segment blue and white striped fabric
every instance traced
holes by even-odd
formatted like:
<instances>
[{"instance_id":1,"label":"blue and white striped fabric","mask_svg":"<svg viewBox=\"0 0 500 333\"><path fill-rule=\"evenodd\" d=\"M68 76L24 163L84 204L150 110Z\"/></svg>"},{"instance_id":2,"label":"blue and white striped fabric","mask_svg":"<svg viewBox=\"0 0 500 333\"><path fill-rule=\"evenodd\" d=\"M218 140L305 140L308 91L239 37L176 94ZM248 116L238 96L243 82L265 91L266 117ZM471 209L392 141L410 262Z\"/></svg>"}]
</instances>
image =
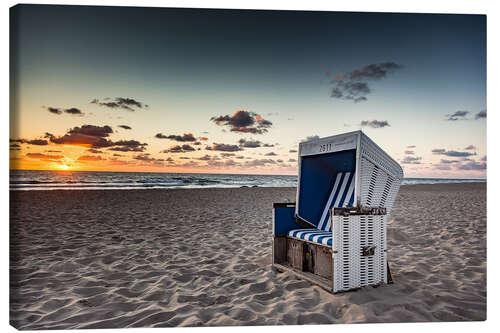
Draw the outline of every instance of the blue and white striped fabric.
<instances>
[{"instance_id":1,"label":"blue and white striped fabric","mask_svg":"<svg viewBox=\"0 0 500 333\"><path fill-rule=\"evenodd\" d=\"M345 172L347 173L338 173L320 219L317 226L319 230L327 231L331 231L330 211L334 207L351 207L354 201L355 173Z\"/></svg>"},{"instance_id":2,"label":"blue and white striped fabric","mask_svg":"<svg viewBox=\"0 0 500 333\"><path fill-rule=\"evenodd\" d=\"M331 209L335 207L350 207L353 205L354 201L355 173L345 172L347 173L338 173L335 180L324 208L316 229L297 229L289 231L288 236L299 239L325 245L332 246L332 238L330 214Z\"/></svg>"},{"instance_id":3,"label":"blue and white striped fabric","mask_svg":"<svg viewBox=\"0 0 500 333\"><path fill-rule=\"evenodd\" d=\"M289 231L288 236L316 243L325 245L332 246L332 232L323 231L316 229L297 229Z\"/></svg>"}]
</instances>

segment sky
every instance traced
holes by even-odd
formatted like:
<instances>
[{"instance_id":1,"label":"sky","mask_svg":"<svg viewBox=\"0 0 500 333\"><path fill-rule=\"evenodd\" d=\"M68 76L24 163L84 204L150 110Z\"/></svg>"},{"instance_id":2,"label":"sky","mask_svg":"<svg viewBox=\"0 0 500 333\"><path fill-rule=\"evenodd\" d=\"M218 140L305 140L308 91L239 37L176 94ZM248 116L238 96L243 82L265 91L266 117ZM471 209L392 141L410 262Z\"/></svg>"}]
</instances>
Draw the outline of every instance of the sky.
<instances>
[{"instance_id":1,"label":"sky","mask_svg":"<svg viewBox=\"0 0 500 333\"><path fill-rule=\"evenodd\" d=\"M405 177L486 178L486 16L288 11L210 10L162 8L19 5L11 8L11 72L10 149L11 169L236 173L265 174L297 174L297 143L311 137L323 137L361 129L404 167Z\"/></svg>"}]
</instances>

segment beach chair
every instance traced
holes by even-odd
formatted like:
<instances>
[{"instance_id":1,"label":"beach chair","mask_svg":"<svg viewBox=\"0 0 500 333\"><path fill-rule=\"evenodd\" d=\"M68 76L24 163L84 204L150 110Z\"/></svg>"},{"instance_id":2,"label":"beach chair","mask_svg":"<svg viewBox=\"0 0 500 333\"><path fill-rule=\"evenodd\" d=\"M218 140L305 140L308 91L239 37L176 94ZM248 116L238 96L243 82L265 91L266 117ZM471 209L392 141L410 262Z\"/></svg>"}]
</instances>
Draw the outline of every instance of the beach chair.
<instances>
[{"instance_id":1,"label":"beach chair","mask_svg":"<svg viewBox=\"0 0 500 333\"><path fill-rule=\"evenodd\" d=\"M273 266L280 271L290 271L307 280L333 293L355 289L365 286L391 282L387 259L386 224L403 178L402 167L361 131L356 131L300 143L299 148L299 170L296 203L274 203L273 208Z\"/></svg>"}]
</instances>

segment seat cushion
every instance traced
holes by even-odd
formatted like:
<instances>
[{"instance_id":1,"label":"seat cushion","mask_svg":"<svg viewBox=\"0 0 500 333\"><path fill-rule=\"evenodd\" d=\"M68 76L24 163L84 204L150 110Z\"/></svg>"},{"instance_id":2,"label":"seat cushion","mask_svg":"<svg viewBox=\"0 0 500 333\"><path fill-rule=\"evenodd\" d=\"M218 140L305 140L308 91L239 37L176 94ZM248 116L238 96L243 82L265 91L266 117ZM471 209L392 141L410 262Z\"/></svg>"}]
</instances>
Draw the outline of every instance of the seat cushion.
<instances>
[{"instance_id":1,"label":"seat cushion","mask_svg":"<svg viewBox=\"0 0 500 333\"><path fill-rule=\"evenodd\" d=\"M298 239L305 240L318 244L332 246L332 231L324 231L316 229L295 229L288 232L288 236Z\"/></svg>"}]
</instances>

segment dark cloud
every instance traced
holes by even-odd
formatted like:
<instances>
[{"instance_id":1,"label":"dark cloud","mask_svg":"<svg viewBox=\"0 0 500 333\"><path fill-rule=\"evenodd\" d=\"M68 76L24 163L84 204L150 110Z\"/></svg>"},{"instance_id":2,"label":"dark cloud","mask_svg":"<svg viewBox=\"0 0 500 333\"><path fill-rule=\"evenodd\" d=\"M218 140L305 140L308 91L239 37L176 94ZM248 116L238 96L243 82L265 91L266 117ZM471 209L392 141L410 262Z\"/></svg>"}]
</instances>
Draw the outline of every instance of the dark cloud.
<instances>
[{"instance_id":1,"label":"dark cloud","mask_svg":"<svg viewBox=\"0 0 500 333\"><path fill-rule=\"evenodd\" d=\"M290 149L289 152L290 153L295 153L298 151L294 149Z\"/></svg>"},{"instance_id":2,"label":"dark cloud","mask_svg":"<svg viewBox=\"0 0 500 333\"><path fill-rule=\"evenodd\" d=\"M475 146L471 144L472 145L469 145L463 149L467 150L476 150L476 147Z\"/></svg>"},{"instance_id":3,"label":"dark cloud","mask_svg":"<svg viewBox=\"0 0 500 333\"><path fill-rule=\"evenodd\" d=\"M414 145L410 145L405 148L412 149L417 147Z\"/></svg>"},{"instance_id":4,"label":"dark cloud","mask_svg":"<svg viewBox=\"0 0 500 333\"><path fill-rule=\"evenodd\" d=\"M457 169L464 170L485 170L487 169L487 165L486 162L481 162L469 161L469 162L458 165L457 164Z\"/></svg>"},{"instance_id":5,"label":"dark cloud","mask_svg":"<svg viewBox=\"0 0 500 333\"><path fill-rule=\"evenodd\" d=\"M113 156L116 157L121 157L125 155L114 153Z\"/></svg>"},{"instance_id":6,"label":"dark cloud","mask_svg":"<svg viewBox=\"0 0 500 333\"><path fill-rule=\"evenodd\" d=\"M62 160L65 157L62 155L51 155L39 153L30 153L26 154L26 156L32 159L39 159L39 160L55 162Z\"/></svg>"},{"instance_id":7,"label":"dark cloud","mask_svg":"<svg viewBox=\"0 0 500 333\"><path fill-rule=\"evenodd\" d=\"M180 142L192 142L197 140L192 133L185 133L182 135L169 135L167 136L161 133L159 133L155 135L156 138L161 139L168 139Z\"/></svg>"},{"instance_id":8,"label":"dark cloud","mask_svg":"<svg viewBox=\"0 0 500 333\"><path fill-rule=\"evenodd\" d=\"M409 150L405 150L404 153L407 155L414 155L414 151Z\"/></svg>"},{"instance_id":9,"label":"dark cloud","mask_svg":"<svg viewBox=\"0 0 500 333\"><path fill-rule=\"evenodd\" d=\"M469 111L461 110L459 110L452 114L446 115L448 121L454 121L466 119L466 115L469 114Z\"/></svg>"},{"instance_id":10,"label":"dark cloud","mask_svg":"<svg viewBox=\"0 0 500 333\"><path fill-rule=\"evenodd\" d=\"M476 120L479 119L487 118L487 110L483 110L475 114L475 118Z\"/></svg>"},{"instance_id":11,"label":"dark cloud","mask_svg":"<svg viewBox=\"0 0 500 333\"><path fill-rule=\"evenodd\" d=\"M117 127L123 128L121 129L131 130L132 128L130 126L126 125L120 125Z\"/></svg>"},{"instance_id":12,"label":"dark cloud","mask_svg":"<svg viewBox=\"0 0 500 333\"><path fill-rule=\"evenodd\" d=\"M238 141L238 142L241 147L248 148L268 147L274 147L274 145L272 144L262 143L261 141L248 139L243 139L243 138Z\"/></svg>"},{"instance_id":13,"label":"dark cloud","mask_svg":"<svg viewBox=\"0 0 500 333\"><path fill-rule=\"evenodd\" d=\"M85 114L79 109L74 107L66 109L65 108L64 112L69 114L76 115L81 115Z\"/></svg>"},{"instance_id":14,"label":"dark cloud","mask_svg":"<svg viewBox=\"0 0 500 333\"><path fill-rule=\"evenodd\" d=\"M63 136L57 137L46 132L46 136L49 136L52 143L58 144L62 144L82 146L87 146L93 148L102 148L109 147L113 146L113 142L107 139L106 139L113 131L110 126L105 125L105 126L84 125L80 127L75 127L71 129Z\"/></svg>"},{"instance_id":15,"label":"dark cloud","mask_svg":"<svg viewBox=\"0 0 500 333\"><path fill-rule=\"evenodd\" d=\"M42 146L48 145L48 141L47 140L39 139L34 139L30 140L26 139L9 139L9 142L13 143L17 143L33 145Z\"/></svg>"},{"instance_id":16,"label":"dark cloud","mask_svg":"<svg viewBox=\"0 0 500 333\"><path fill-rule=\"evenodd\" d=\"M134 146L136 147L130 146L116 146L118 147L114 147L107 149L111 151L130 152L144 152L146 148L147 147L141 146Z\"/></svg>"},{"instance_id":17,"label":"dark cloud","mask_svg":"<svg viewBox=\"0 0 500 333\"><path fill-rule=\"evenodd\" d=\"M211 146L207 146L206 148L207 150L218 151L231 152L244 150L240 147L241 146L228 144L219 143L215 143Z\"/></svg>"},{"instance_id":18,"label":"dark cloud","mask_svg":"<svg viewBox=\"0 0 500 333\"><path fill-rule=\"evenodd\" d=\"M84 113L79 109L75 107L73 107L65 109L53 107L51 107L50 106L45 108L51 113L59 115L63 113L63 112L68 114L75 115L84 115Z\"/></svg>"},{"instance_id":19,"label":"dark cloud","mask_svg":"<svg viewBox=\"0 0 500 333\"><path fill-rule=\"evenodd\" d=\"M235 153L221 153L220 155L223 157L230 157L235 156Z\"/></svg>"},{"instance_id":20,"label":"dark cloud","mask_svg":"<svg viewBox=\"0 0 500 333\"><path fill-rule=\"evenodd\" d=\"M293 162L291 163L296 162L298 161L295 159L290 158L288 161L289 162Z\"/></svg>"},{"instance_id":21,"label":"dark cloud","mask_svg":"<svg viewBox=\"0 0 500 333\"><path fill-rule=\"evenodd\" d=\"M132 98L117 97L112 101L107 101L111 98L106 98L101 101L98 99L93 99L90 103L109 108L114 109L122 109L130 111L135 111L138 109L148 108L148 105L144 103Z\"/></svg>"},{"instance_id":22,"label":"dark cloud","mask_svg":"<svg viewBox=\"0 0 500 333\"><path fill-rule=\"evenodd\" d=\"M106 159L100 156L86 155L82 155L76 160L81 161L101 161Z\"/></svg>"},{"instance_id":23,"label":"dark cloud","mask_svg":"<svg viewBox=\"0 0 500 333\"><path fill-rule=\"evenodd\" d=\"M144 151L145 147L148 143L141 143L135 140L120 140L115 142L107 138L114 132L110 126L82 125L84 126L78 127L78 126L71 129L63 136L58 137L46 132L45 136L49 138L50 142L57 144L62 144L80 146L99 149L100 148L110 148L110 150L121 151Z\"/></svg>"},{"instance_id":24,"label":"dark cloud","mask_svg":"<svg viewBox=\"0 0 500 333\"><path fill-rule=\"evenodd\" d=\"M274 152L268 152L270 153L266 153L265 156L276 156L278 155Z\"/></svg>"},{"instance_id":25,"label":"dark cloud","mask_svg":"<svg viewBox=\"0 0 500 333\"><path fill-rule=\"evenodd\" d=\"M102 154L103 152L99 150L92 148L88 149L87 148L87 152L95 154Z\"/></svg>"},{"instance_id":26,"label":"dark cloud","mask_svg":"<svg viewBox=\"0 0 500 333\"><path fill-rule=\"evenodd\" d=\"M422 157L417 157L407 156L400 162L403 164L421 164Z\"/></svg>"},{"instance_id":27,"label":"dark cloud","mask_svg":"<svg viewBox=\"0 0 500 333\"><path fill-rule=\"evenodd\" d=\"M211 160L211 156L207 154L205 156L198 158L198 160L207 161Z\"/></svg>"},{"instance_id":28,"label":"dark cloud","mask_svg":"<svg viewBox=\"0 0 500 333\"><path fill-rule=\"evenodd\" d=\"M375 120L369 121L364 120L359 124L362 126L366 126L374 128L381 128L385 127L390 126L388 122L389 121L384 120L384 121Z\"/></svg>"},{"instance_id":29,"label":"dark cloud","mask_svg":"<svg viewBox=\"0 0 500 333\"><path fill-rule=\"evenodd\" d=\"M387 77L387 75L397 70L402 68L402 66L394 62L386 62L378 64L370 64L347 73L340 73L334 76L333 80L331 82L333 86L330 97L338 99L351 100L355 102L367 101L367 95L371 93L371 89L368 83L370 81L380 80Z\"/></svg>"},{"instance_id":30,"label":"dark cloud","mask_svg":"<svg viewBox=\"0 0 500 333\"><path fill-rule=\"evenodd\" d=\"M161 153L181 153L195 151L195 148L187 144L183 144L185 145L176 145L169 148L165 150L161 151Z\"/></svg>"},{"instance_id":31,"label":"dark cloud","mask_svg":"<svg viewBox=\"0 0 500 333\"><path fill-rule=\"evenodd\" d=\"M16 143L12 144L9 146L12 148L20 148L20 145Z\"/></svg>"},{"instance_id":32,"label":"dark cloud","mask_svg":"<svg viewBox=\"0 0 500 333\"><path fill-rule=\"evenodd\" d=\"M464 152L455 151L453 150L447 151L444 149L433 149L432 152L434 154L440 155L444 155L450 157L466 157L476 155L476 153Z\"/></svg>"},{"instance_id":33,"label":"dark cloud","mask_svg":"<svg viewBox=\"0 0 500 333\"><path fill-rule=\"evenodd\" d=\"M152 157L151 157L149 153L144 153L146 154L140 154L133 157L133 159L138 160L144 162L160 165L163 165L163 162L165 162L165 159L159 159Z\"/></svg>"},{"instance_id":34,"label":"dark cloud","mask_svg":"<svg viewBox=\"0 0 500 333\"><path fill-rule=\"evenodd\" d=\"M226 126L230 128L230 131L243 133L262 134L268 132L268 129L272 126L272 122L269 121L262 118L260 115L253 112L249 112L244 110L238 110L232 115L223 115L216 117L212 117L210 120L221 126Z\"/></svg>"},{"instance_id":35,"label":"dark cloud","mask_svg":"<svg viewBox=\"0 0 500 333\"><path fill-rule=\"evenodd\" d=\"M59 115L62 114L62 110L58 108L51 107L47 107L47 110L51 113Z\"/></svg>"}]
</instances>

